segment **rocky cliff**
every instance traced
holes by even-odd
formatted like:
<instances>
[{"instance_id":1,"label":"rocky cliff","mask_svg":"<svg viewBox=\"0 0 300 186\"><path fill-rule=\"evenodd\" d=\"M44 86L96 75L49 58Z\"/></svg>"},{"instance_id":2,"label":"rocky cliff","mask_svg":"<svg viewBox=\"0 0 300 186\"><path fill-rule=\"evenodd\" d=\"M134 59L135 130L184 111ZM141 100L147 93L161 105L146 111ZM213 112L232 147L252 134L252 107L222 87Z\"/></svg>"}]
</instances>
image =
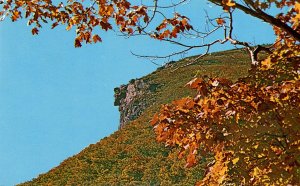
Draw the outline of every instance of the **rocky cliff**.
<instances>
[{"instance_id":1,"label":"rocky cliff","mask_svg":"<svg viewBox=\"0 0 300 186\"><path fill-rule=\"evenodd\" d=\"M121 86L114 89L114 93L115 100L114 104L115 106L119 106L120 116L120 120L119 129L125 126L128 122L136 119L144 110L151 102L152 101L146 100L148 101L144 100L147 99L147 95L156 90L157 86L155 84L151 84L141 79L133 79L126 85L121 85Z\"/></svg>"}]
</instances>

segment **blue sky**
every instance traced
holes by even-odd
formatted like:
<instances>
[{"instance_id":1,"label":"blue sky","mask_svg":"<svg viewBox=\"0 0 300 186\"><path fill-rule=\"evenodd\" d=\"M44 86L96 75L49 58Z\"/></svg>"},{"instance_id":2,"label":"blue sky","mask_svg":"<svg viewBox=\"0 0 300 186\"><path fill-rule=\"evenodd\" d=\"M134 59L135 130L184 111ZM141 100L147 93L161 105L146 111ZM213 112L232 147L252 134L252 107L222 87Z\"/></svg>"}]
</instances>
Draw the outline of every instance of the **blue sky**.
<instances>
[{"instance_id":1,"label":"blue sky","mask_svg":"<svg viewBox=\"0 0 300 186\"><path fill-rule=\"evenodd\" d=\"M113 33L103 33L103 43L94 45L86 45L78 49L73 47L74 31L66 32L64 28L60 27L54 30L47 28L42 29L39 36L32 36L29 29L24 21L13 23L8 19L0 24L0 155L0 185L8 186L29 180L40 174L48 171L68 157L77 153L90 144L96 142L117 130L119 121L118 108L113 106L113 88L125 84L131 79L142 77L158 67L145 59L137 58L131 55L130 51L145 54L165 54L176 49L176 46L170 46L160 42L156 42L143 38L125 39L117 36ZM243 40L259 43L270 43L273 39L272 29L265 24L238 13L235 23L235 32L237 37ZM207 8L213 14L218 14L215 8L210 9L203 1L193 1L192 6L187 6L192 21L198 21L203 16L196 14ZM213 51L224 50L230 46L214 46Z\"/></svg>"}]
</instances>

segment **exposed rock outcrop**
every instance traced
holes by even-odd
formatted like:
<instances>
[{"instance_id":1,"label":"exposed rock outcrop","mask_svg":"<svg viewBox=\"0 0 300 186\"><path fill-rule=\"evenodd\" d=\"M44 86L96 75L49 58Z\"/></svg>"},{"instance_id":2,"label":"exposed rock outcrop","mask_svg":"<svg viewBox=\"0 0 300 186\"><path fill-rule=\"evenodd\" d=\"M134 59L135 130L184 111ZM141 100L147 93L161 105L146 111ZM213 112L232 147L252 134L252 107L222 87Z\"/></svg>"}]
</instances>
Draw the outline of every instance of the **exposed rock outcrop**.
<instances>
[{"instance_id":1,"label":"exposed rock outcrop","mask_svg":"<svg viewBox=\"0 0 300 186\"><path fill-rule=\"evenodd\" d=\"M115 106L119 106L120 116L120 122L119 129L125 126L128 122L133 120L140 116L141 114L149 104L149 101L146 102L145 99L147 99L146 95L156 90L156 86L152 84L148 84L148 83L141 79L135 79L137 80L132 80L126 85L121 85L121 86L114 89L115 95L114 93L115 100L114 104Z\"/></svg>"}]
</instances>

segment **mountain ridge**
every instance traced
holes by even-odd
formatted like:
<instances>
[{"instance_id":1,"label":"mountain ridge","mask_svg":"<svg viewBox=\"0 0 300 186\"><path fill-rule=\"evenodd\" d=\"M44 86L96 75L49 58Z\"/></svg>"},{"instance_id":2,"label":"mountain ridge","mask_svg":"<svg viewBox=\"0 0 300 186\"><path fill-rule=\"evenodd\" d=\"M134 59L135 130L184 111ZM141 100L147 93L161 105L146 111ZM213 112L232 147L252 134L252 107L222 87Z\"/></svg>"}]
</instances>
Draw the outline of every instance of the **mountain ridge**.
<instances>
[{"instance_id":1,"label":"mountain ridge","mask_svg":"<svg viewBox=\"0 0 300 186\"><path fill-rule=\"evenodd\" d=\"M182 97L192 95L193 91L185 87L186 83L196 76L225 77L235 80L245 75L250 65L247 53L240 50L230 50L226 51L213 53L202 58L195 64L184 67L183 66L196 57L190 57L168 65L153 72L141 78L132 81L127 85L120 86L115 91L115 95L119 93L122 97L115 96L116 100L115 105L119 106L121 118L120 129L109 136L102 139L97 144L91 144L79 153L65 160L58 166L30 181L20 184L21 185L192 185L202 177L205 165L209 160L205 158L199 157L199 164L194 167L187 169L184 168L185 164L184 158L180 160L176 157L179 149L173 148L165 147L155 141L155 136L149 123L149 121L154 114L159 109L161 104L165 104ZM122 115L130 119L122 123ZM137 81L142 81L143 86L139 88ZM131 98L127 97L129 94Z\"/></svg>"}]
</instances>

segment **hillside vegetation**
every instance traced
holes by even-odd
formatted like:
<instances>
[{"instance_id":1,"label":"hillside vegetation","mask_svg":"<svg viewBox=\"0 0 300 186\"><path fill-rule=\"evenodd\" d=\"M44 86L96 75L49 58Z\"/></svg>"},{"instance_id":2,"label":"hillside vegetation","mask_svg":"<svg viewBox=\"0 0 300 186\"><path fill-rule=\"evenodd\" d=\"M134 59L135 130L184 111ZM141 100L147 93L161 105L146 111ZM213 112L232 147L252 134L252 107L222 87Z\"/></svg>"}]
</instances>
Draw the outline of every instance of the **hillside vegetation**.
<instances>
[{"instance_id":1,"label":"hillside vegetation","mask_svg":"<svg viewBox=\"0 0 300 186\"><path fill-rule=\"evenodd\" d=\"M219 52L208 55L199 60L198 63L185 67L181 67L190 61L193 57L184 59L175 63L166 68L161 68L141 79L157 85L156 91L147 98L152 104L144 111L140 117L126 125L125 127L95 144L90 145L78 154L63 161L60 165L30 181L19 185L27 186L32 185L193 185L203 176L205 163L208 159L202 158L200 163L191 168L185 168L185 162L184 158L179 160L177 156L180 149L165 147L155 141L155 135L152 128L149 123L154 113L158 111L161 104L169 103L173 100L193 94L190 89L186 88L185 84L193 78L206 75L209 77L225 77L235 81L246 74L250 64L247 53L239 50L231 50L229 51Z\"/></svg>"}]
</instances>

